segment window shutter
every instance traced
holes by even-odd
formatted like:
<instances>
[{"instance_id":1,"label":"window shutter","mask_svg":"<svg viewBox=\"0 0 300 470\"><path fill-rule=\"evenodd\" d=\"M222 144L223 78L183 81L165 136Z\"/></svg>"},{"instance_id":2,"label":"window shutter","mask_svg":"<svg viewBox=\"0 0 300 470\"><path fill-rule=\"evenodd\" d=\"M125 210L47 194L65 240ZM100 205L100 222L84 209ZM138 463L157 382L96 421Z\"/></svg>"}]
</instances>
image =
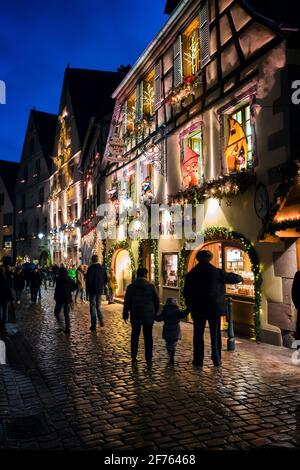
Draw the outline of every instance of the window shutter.
<instances>
[{"instance_id":1,"label":"window shutter","mask_svg":"<svg viewBox=\"0 0 300 470\"><path fill-rule=\"evenodd\" d=\"M142 119L143 117L143 82L142 80L139 84L139 91L138 89L139 97L139 104L138 102L139 110L139 119Z\"/></svg>"},{"instance_id":2,"label":"window shutter","mask_svg":"<svg viewBox=\"0 0 300 470\"><path fill-rule=\"evenodd\" d=\"M200 25L199 36L200 40L201 62L201 68L205 66L209 62L210 58L210 40L209 17L209 13L208 0L203 5L200 10L200 19L199 23Z\"/></svg>"},{"instance_id":3,"label":"window shutter","mask_svg":"<svg viewBox=\"0 0 300 470\"><path fill-rule=\"evenodd\" d=\"M173 48L174 56L173 69L174 83L174 87L178 86L182 81L183 77L182 64L182 39L180 35L177 40L175 42Z\"/></svg>"},{"instance_id":4,"label":"window shutter","mask_svg":"<svg viewBox=\"0 0 300 470\"><path fill-rule=\"evenodd\" d=\"M159 61L155 66L154 75L155 84L154 82L155 89L154 108L156 110L160 107L161 101L161 61Z\"/></svg>"},{"instance_id":5,"label":"window shutter","mask_svg":"<svg viewBox=\"0 0 300 470\"><path fill-rule=\"evenodd\" d=\"M142 81L136 85L135 94L135 117L137 121L142 119L143 111L143 83Z\"/></svg>"},{"instance_id":6,"label":"window shutter","mask_svg":"<svg viewBox=\"0 0 300 470\"><path fill-rule=\"evenodd\" d=\"M140 119L139 112L139 84L137 84L135 90L135 120L139 120Z\"/></svg>"},{"instance_id":7,"label":"window shutter","mask_svg":"<svg viewBox=\"0 0 300 470\"><path fill-rule=\"evenodd\" d=\"M127 130L127 124L128 126L127 117L128 107L128 103L126 100L124 104L123 103L122 116L122 135L126 134Z\"/></svg>"}]
</instances>

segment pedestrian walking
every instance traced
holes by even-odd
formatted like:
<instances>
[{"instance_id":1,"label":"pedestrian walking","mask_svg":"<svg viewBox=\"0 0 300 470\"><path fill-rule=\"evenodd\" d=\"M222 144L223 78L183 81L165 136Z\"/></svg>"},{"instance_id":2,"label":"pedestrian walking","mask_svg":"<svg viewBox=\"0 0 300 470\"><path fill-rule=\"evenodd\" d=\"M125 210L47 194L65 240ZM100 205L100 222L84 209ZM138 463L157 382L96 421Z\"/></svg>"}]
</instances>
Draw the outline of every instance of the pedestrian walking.
<instances>
[{"instance_id":1,"label":"pedestrian walking","mask_svg":"<svg viewBox=\"0 0 300 470\"><path fill-rule=\"evenodd\" d=\"M17 304L20 304L21 302L21 295L23 290L25 286L25 280L23 270L21 266L16 266L16 268L14 274L14 289L15 291Z\"/></svg>"},{"instance_id":2,"label":"pedestrian walking","mask_svg":"<svg viewBox=\"0 0 300 470\"><path fill-rule=\"evenodd\" d=\"M137 271L137 277L127 288L124 303L123 318L126 323L130 316L130 320L132 329L131 336L131 355L132 365L136 367L137 361L137 357L139 338L142 326L143 327L143 331L145 351L145 357L148 368L152 368L153 342L152 332L154 322L159 310L159 297L155 286L147 280L148 270L145 268L139 268Z\"/></svg>"},{"instance_id":3,"label":"pedestrian walking","mask_svg":"<svg viewBox=\"0 0 300 470\"><path fill-rule=\"evenodd\" d=\"M82 268L84 277L84 288L83 290L84 302L87 302L89 300L86 288L86 279L88 266L84 264L83 266L82 264Z\"/></svg>"},{"instance_id":4,"label":"pedestrian walking","mask_svg":"<svg viewBox=\"0 0 300 470\"><path fill-rule=\"evenodd\" d=\"M54 295L55 305L54 314L57 320L60 320L60 313L63 308L64 313L65 325L65 333L70 335L70 307L72 303L72 293L76 288L76 283L69 277L67 268L60 268L58 276L56 281L56 285Z\"/></svg>"},{"instance_id":5,"label":"pedestrian walking","mask_svg":"<svg viewBox=\"0 0 300 470\"><path fill-rule=\"evenodd\" d=\"M204 356L204 335L206 322L208 321L209 325L211 341L211 355L213 363L217 368L221 363L221 351L222 347L220 317L227 314L227 304L225 298L225 284L235 284L243 282L243 278L239 275L232 273L227 273L220 269L213 266L210 262L214 256L210 251L202 250L197 253L196 258L198 263L186 276L183 293L188 312L191 312L194 329L193 343L194 351L194 356L193 365L202 367Z\"/></svg>"},{"instance_id":6,"label":"pedestrian walking","mask_svg":"<svg viewBox=\"0 0 300 470\"><path fill-rule=\"evenodd\" d=\"M51 276L52 286L54 287L55 285L59 270L59 268L57 264L54 264L51 269Z\"/></svg>"},{"instance_id":7,"label":"pedestrian walking","mask_svg":"<svg viewBox=\"0 0 300 470\"><path fill-rule=\"evenodd\" d=\"M85 281L84 274L82 266L79 266L76 271L76 285L77 285L75 297L75 303L77 303L77 298L80 293L80 298L83 303L84 299L84 291Z\"/></svg>"},{"instance_id":8,"label":"pedestrian walking","mask_svg":"<svg viewBox=\"0 0 300 470\"><path fill-rule=\"evenodd\" d=\"M30 275L30 285L31 299L31 303L34 304L36 303L38 293L40 292L40 287L42 283L42 277L39 269L37 265L31 272Z\"/></svg>"},{"instance_id":9,"label":"pedestrian walking","mask_svg":"<svg viewBox=\"0 0 300 470\"><path fill-rule=\"evenodd\" d=\"M90 307L91 325L90 330L95 332L96 328L97 317L102 328L104 325L104 319L103 314L100 309L101 303L101 296L103 292L104 287L107 282L107 277L105 269L98 261L98 256L93 254L92 259L92 263L89 267L87 271L86 278L86 287L87 293L89 297Z\"/></svg>"},{"instance_id":10,"label":"pedestrian walking","mask_svg":"<svg viewBox=\"0 0 300 470\"><path fill-rule=\"evenodd\" d=\"M296 329L295 338L296 340L300 340L300 270L295 273L295 274L292 287L292 299L296 309L297 309L297 316ZM298 349L300 349L300 343L297 348Z\"/></svg>"},{"instance_id":11,"label":"pedestrian walking","mask_svg":"<svg viewBox=\"0 0 300 470\"><path fill-rule=\"evenodd\" d=\"M173 366L176 350L177 342L181 339L180 324L180 320L186 317L188 312L180 310L176 298L168 298L166 302L160 315L156 319L157 322L164 321L163 332L162 336L166 343L166 348L168 353L169 359L169 364Z\"/></svg>"},{"instance_id":12,"label":"pedestrian walking","mask_svg":"<svg viewBox=\"0 0 300 470\"><path fill-rule=\"evenodd\" d=\"M114 270L112 267L108 275L108 302L109 304L113 304L115 303L114 299L116 291L116 290L118 287L118 285Z\"/></svg>"},{"instance_id":13,"label":"pedestrian walking","mask_svg":"<svg viewBox=\"0 0 300 470\"><path fill-rule=\"evenodd\" d=\"M13 302L13 297L10 285L10 281L9 280L5 274L5 270L1 265L0 270L0 323L3 328L7 322L7 318L8 306L10 302Z\"/></svg>"}]
</instances>

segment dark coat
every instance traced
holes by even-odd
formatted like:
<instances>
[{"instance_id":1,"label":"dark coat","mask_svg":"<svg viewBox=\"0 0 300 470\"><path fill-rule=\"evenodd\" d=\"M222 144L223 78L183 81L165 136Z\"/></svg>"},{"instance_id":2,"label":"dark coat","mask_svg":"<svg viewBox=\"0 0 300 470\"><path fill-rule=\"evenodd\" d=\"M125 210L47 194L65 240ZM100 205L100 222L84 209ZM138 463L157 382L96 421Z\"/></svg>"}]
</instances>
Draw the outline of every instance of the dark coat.
<instances>
[{"instance_id":1,"label":"dark coat","mask_svg":"<svg viewBox=\"0 0 300 470\"><path fill-rule=\"evenodd\" d=\"M239 275L232 273L227 273L220 269L205 261L201 261L186 275L185 284L183 291L183 294L187 308L191 313L193 318L209 318L227 314L227 304L225 298L225 284L235 284L243 281L243 278Z\"/></svg>"},{"instance_id":2,"label":"dark coat","mask_svg":"<svg viewBox=\"0 0 300 470\"><path fill-rule=\"evenodd\" d=\"M25 281L23 271L21 270L16 270L14 274L14 289L17 290L23 290L25 285Z\"/></svg>"},{"instance_id":3,"label":"dark coat","mask_svg":"<svg viewBox=\"0 0 300 470\"><path fill-rule=\"evenodd\" d=\"M178 341L181 337L180 332L180 320L188 315L185 311L181 311L178 306L174 305L165 305L160 315L156 319L156 321L164 321L163 329L163 333L162 338L169 342L174 342Z\"/></svg>"},{"instance_id":4,"label":"dark coat","mask_svg":"<svg viewBox=\"0 0 300 470\"><path fill-rule=\"evenodd\" d=\"M130 313L130 320L132 324L145 325L151 325L153 324L160 305L159 301L159 297L155 286L145 279L143 278L136 278L136 280L127 287L124 303L123 319L127 320Z\"/></svg>"},{"instance_id":5,"label":"dark coat","mask_svg":"<svg viewBox=\"0 0 300 470\"><path fill-rule=\"evenodd\" d=\"M59 304L68 304L72 303L72 294L71 294L76 288L76 283L66 274L67 275L59 276L57 279L54 296L54 300Z\"/></svg>"},{"instance_id":6,"label":"dark coat","mask_svg":"<svg viewBox=\"0 0 300 470\"><path fill-rule=\"evenodd\" d=\"M295 306L297 310L300 310L300 271L297 271L294 278L292 288L292 299Z\"/></svg>"},{"instance_id":7,"label":"dark coat","mask_svg":"<svg viewBox=\"0 0 300 470\"><path fill-rule=\"evenodd\" d=\"M13 301L13 297L9 281L5 275L0 274L0 304L7 304L8 302Z\"/></svg>"},{"instance_id":8,"label":"dark coat","mask_svg":"<svg viewBox=\"0 0 300 470\"><path fill-rule=\"evenodd\" d=\"M104 286L107 282L107 275L105 269L101 264L97 263L93 263L89 267L87 271L86 278L86 289L88 294L91 295L102 295Z\"/></svg>"},{"instance_id":9,"label":"dark coat","mask_svg":"<svg viewBox=\"0 0 300 470\"><path fill-rule=\"evenodd\" d=\"M30 288L33 289L39 289L42 283L42 275L40 271L38 271L32 270L30 274Z\"/></svg>"}]
</instances>

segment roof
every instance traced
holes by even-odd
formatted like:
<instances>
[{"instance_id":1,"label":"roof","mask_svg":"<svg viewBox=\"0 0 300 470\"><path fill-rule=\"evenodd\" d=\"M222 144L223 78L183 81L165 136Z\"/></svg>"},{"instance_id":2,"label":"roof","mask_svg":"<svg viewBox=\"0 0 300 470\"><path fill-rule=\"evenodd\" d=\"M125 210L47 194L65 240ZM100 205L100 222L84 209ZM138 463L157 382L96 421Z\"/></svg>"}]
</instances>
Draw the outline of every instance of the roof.
<instances>
[{"instance_id":1,"label":"roof","mask_svg":"<svg viewBox=\"0 0 300 470\"><path fill-rule=\"evenodd\" d=\"M13 204L14 202L15 188L16 184L18 171L19 163L9 161L1 160L0 161L0 175L2 179L11 200Z\"/></svg>"},{"instance_id":2,"label":"roof","mask_svg":"<svg viewBox=\"0 0 300 470\"><path fill-rule=\"evenodd\" d=\"M282 28L295 28L300 27L300 9L295 6L295 0L285 0L284 5L281 2L273 0L237 0L240 5L248 9L250 9L257 14L260 15L273 22L278 26ZM180 4L181 0L166 0L164 13L168 14L172 14L176 7Z\"/></svg>"},{"instance_id":3,"label":"roof","mask_svg":"<svg viewBox=\"0 0 300 470\"><path fill-rule=\"evenodd\" d=\"M238 3L242 6L249 8L256 13L274 22L278 26L282 29L289 28L300 28L300 10L295 5L295 0L285 0L284 4L281 2L277 2L273 0L238 0Z\"/></svg>"},{"instance_id":4,"label":"roof","mask_svg":"<svg viewBox=\"0 0 300 470\"><path fill-rule=\"evenodd\" d=\"M165 14L171 14L180 2L182 0L167 0L166 3L164 11Z\"/></svg>"},{"instance_id":5,"label":"roof","mask_svg":"<svg viewBox=\"0 0 300 470\"><path fill-rule=\"evenodd\" d=\"M113 111L114 105L114 101L111 96L113 92L117 87L124 77L124 73L120 72L102 71L73 68L67 68L65 71L65 80L70 94L74 116L81 144L83 144L90 120L93 117L100 119L102 117Z\"/></svg>"},{"instance_id":6,"label":"roof","mask_svg":"<svg viewBox=\"0 0 300 470\"><path fill-rule=\"evenodd\" d=\"M55 138L57 122L57 115L36 110L32 108L31 112L31 116L33 120L39 140L48 168L51 169L52 163L51 157L53 153L54 142Z\"/></svg>"}]
</instances>

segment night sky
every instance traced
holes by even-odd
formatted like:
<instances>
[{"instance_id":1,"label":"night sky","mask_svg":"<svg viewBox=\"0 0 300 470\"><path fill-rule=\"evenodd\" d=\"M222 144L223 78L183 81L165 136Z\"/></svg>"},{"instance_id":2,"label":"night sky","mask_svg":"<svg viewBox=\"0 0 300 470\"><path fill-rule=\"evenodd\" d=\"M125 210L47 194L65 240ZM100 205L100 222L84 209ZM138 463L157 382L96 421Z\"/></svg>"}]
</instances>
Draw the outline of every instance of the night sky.
<instances>
[{"instance_id":1,"label":"night sky","mask_svg":"<svg viewBox=\"0 0 300 470\"><path fill-rule=\"evenodd\" d=\"M71 1L47 0L43 2L39 0L16 0L1 2L0 13L1 17L0 38L0 80L6 81L7 93L7 105L0 105L0 159L19 161L29 113L32 107L42 111L57 113L64 71L69 61L71 67L86 68L102 70L116 70L119 65L133 64L164 23L168 18L163 12L166 0L80 0Z\"/></svg>"}]
</instances>

